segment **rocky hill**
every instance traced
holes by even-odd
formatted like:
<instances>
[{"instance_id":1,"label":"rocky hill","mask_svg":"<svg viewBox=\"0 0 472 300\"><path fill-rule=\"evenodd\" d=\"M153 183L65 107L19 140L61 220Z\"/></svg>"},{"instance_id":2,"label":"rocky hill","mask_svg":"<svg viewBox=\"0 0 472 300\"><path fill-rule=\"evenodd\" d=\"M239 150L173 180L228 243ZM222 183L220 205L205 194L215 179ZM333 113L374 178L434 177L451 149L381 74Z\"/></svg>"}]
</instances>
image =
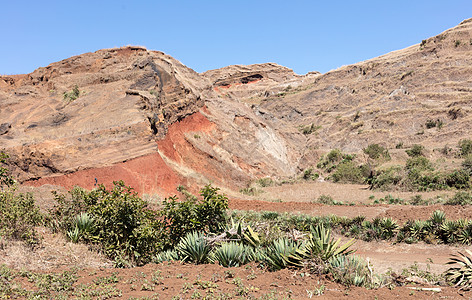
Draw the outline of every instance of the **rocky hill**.
<instances>
[{"instance_id":1,"label":"rocky hill","mask_svg":"<svg viewBox=\"0 0 472 300\"><path fill-rule=\"evenodd\" d=\"M10 168L21 181L33 185L54 184L70 187L76 184L91 188L96 184L122 179L142 193L173 194L177 185L198 186L210 182L232 189L239 189L250 181L264 176L279 177L293 176L317 160L320 154L332 148L340 148L346 151L359 152L371 142L381 143L390 148L400 145L423 144L430 149L456 145L459 140L470 136L472 92L472 18L453 28L410 47L323 74L315 72L297 76L292 70L273 63L244 66L231 66L198 74L164 53L137 47L106 49L69 58L25 75L0 76L0 148L11 156L9 162Z\"/></svg>"}]
</instances>

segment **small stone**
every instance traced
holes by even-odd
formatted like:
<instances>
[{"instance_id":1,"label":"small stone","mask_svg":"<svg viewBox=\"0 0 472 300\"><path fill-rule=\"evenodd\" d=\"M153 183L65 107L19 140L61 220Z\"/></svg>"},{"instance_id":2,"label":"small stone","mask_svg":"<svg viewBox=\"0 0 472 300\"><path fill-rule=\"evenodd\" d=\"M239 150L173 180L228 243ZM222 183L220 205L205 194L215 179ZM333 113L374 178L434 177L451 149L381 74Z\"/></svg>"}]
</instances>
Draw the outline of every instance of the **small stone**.
<instances>
[{"instance_id":1,"label":"small stone","mask_svg":"<svg viewBox=\"0 0 472 300\"><path fill-rule=\"evenodd\" d=\"M11 124L9 123L2 123L0 126L0 135L2 135L8 133L11 127Z\"/></svg>"}]
</instances>

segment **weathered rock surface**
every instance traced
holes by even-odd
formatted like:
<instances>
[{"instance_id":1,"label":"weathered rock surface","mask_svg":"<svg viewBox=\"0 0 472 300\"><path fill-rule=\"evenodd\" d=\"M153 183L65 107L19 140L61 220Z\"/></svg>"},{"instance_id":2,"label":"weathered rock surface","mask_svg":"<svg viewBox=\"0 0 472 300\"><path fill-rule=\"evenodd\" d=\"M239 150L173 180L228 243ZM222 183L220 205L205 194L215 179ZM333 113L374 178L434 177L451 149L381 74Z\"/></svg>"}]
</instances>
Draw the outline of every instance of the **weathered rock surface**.
<instances>
[{"instance_id":1,"label":"weathered rock surface","mask_svg":"<svg viewBox=\"0 0 472 300\"><path fill-rule=\"evenodd\" d=\"M125 47L118 49L107 49L70 58L39 69L28 75L1 77L0 110L0 123L11 124L0 137L1 148L10 154L9 165L19 179L34 184L52 183L69 187L78 184L89 188L98 183L109 183L114 180L123 179L141 192L167 194L172 192L178 184L203 184L212 181L234 188L242 187L248 180L267 175L295 174L297 162L286 141L243 103L236 101L221 101L209 81L166 54L137 47ZM233 122L236 117L244 118L245 123L237 125ZM246 144L239 143L244 139Z\"/></svg>"},{"instance_id":2,"label":"weathered rock surface","mask_svg":"<svg viewBox=\"0 0 472 300\"><path fill-rule=\"evenodd\" d=\"M318 161L319 154L334 147L353 152L359 152L370 143L381 143L391 148L398 144L421 143L430 149L455 145L461 138L470 138L472 96L472 18L454 28L408 48L322 74L314 72L299 76L287 68L271 63L243 66L231 66L198 74L166 54L137 47L106 49L69 58L25 75L0 76L0 149L10 153L9 166L21 181L37 185L49 183L70 187L77 184L91 189L97 182L109 184L114 180L122 179L142 193L172 194L178 184L196 186L211 182L233 189L240 189L249 181L265 176L280 177L292 176ZM433 128L425 125L428 120L440 121L441 125ZM311 125L312 133L303 135L300 129Z\"/></svg>"}]
</instances>

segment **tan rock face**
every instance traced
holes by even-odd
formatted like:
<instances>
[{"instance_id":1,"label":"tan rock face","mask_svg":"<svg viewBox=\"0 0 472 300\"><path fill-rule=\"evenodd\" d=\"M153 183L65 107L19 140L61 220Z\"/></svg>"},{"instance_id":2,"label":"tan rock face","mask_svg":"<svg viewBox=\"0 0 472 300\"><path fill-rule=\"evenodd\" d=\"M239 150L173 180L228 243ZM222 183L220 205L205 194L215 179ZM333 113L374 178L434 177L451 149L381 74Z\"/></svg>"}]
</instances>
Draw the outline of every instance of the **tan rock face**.
<instances>
[{"instance_id":1,"label":"tan rock face","mask_svg":"<svg viewBox=\"0 0 472 300\"><path fill-rule=\"evenodd\" d=\"M246 66L231 66L198 74L167 55L140 47L106 49L73 57L39 69L28 75L0 76L0 148L11 154L10 167L19 179L34 184L52 183L70 187L77 183L92 189L96 182L109 184L114 180L124 179L142 193L171 194L178 184L197 186L211 182L234 189L242 188L248 181L265 176L282 177L295 175L304 168L315 163L322 152L334 148L357 152L371 143L380 143L392 148L399 143L409 144L420 143L430 148L456 145L461 138L470 138L472 91L472 22L468 19L456 27L411 47L323 74L312 72L302 76L287 68L271 63ZM442 127L427 128L427 120L441 121ZM303 135L300 129L312 125L314 133Z\"/></svg>"},{"instance_id":2,"label":"tan rock face","mask_svg":"<svg viewBox=\"0 0 472 300\"><path fill-rule=\"evenodd\" d=\"M69 187L78 184L91 188L96 182L109 184L114 180L124 179L141 192L166 194L174 190L179 183L202 184L213 181L235 188L258 176L279 174L296 165L289 161L285 141L243 104L238 101L220 102L209 81L172 58L162 53L138 47L127 47L87 53L55 63L26 75L1 77L0 108L0 124L5 124L0 137L1 148L12 156L9 163L15 175L22 181L37 180L31 184L53 183ZM246 134L246 128L235 126L227 113L233 116L246 115L247 120L256 127ZM244 146L239 143L244 134L248 144ZM253 153L259 153L260 159L252 158Z\"/></svg>"},{"instance_id":3,"label":"tan rock face","mask_svg":"<svg viewBox=\"0 0 472 300\"><path fill-rule=\"evenodd\" d=\"M401 142L406 146L417 143L431 150L447 146L456 146L459 139L470 138L472 99L472 22L469 18L458 26L405 49L396 51L373 59L337 69L316 77L313 82L287 93L259 99L258 109L288 124L298 126L308 126L312 124L318 129L315 134L308 135L306 158L314 157L316 151L324 151L335 148L340 148L346 151L357 152L371 143L381 143L392 149ZM428 120L441 122L441 127L427 126Z\"/></svg>"}]
</instances>

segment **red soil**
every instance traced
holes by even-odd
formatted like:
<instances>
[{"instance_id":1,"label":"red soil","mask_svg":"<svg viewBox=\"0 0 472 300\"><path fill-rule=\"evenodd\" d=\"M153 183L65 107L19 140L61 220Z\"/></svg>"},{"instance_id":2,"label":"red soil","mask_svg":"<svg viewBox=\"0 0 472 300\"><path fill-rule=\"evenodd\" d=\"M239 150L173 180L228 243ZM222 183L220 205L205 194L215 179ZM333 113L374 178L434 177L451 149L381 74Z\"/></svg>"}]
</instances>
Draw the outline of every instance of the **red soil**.
<instances>
[{"instance_id":1,"label":"red soil","mask_svg":"<svg viewBox=\"0 0 472 300\"><path fill-rule=\"evenodd\" d=\"M199 112L197 112L171 125L165 138L157 143L160 152L140 157L110 166L81 170L68 174L57 176L47 177L25 182L26 185L39 186L47 184L62 186L69 189L76 185L88 189L95 188L95 177L98 183L110 187L113 181L122 180L128 185L132 187L140 194L157 194L165 197L176 194L176 189L179 184L192 185L188 181L165 162L160 153L166 156L177 164L201 173L208 178L217 182L225 179L224 170L218 169L205 153L197 149L187 141L185 134L189 132L209 133L217 127Z\"/></svg>"},{"instance_id":2,"label":"red soil","mask_svg":"<svg viewBox=\"0 0 472 300\"><path fill-rule=\"evenodd\" d=\"M38 180L26 182L27 185L40 186L46 184L62 186L69 189L75 186L80 186L87 189L92 189L95 185L95 177L99 184L103 184L108 187L111 187L113 181L122 180L128 185L134 188L140 194L146 193L151 194L155 193L163 195L171 194L175 193L176 188L179 184L184 183L185 180L168 167L158 153L144 156L124 162L116 164L112 166L82 170L72 173L59 176L49 177L42 178Z\"/></svg>"}]
</instances>

